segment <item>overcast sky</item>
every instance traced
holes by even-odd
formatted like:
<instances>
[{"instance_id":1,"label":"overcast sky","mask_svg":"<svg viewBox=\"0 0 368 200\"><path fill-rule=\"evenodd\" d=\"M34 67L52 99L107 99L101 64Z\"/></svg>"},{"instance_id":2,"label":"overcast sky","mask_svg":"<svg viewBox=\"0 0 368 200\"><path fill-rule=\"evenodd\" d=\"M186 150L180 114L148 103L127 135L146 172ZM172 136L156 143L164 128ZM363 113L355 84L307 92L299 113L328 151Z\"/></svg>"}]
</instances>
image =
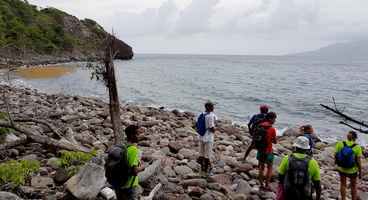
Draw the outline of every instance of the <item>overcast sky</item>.
<instances>
[{"instance_id":1,"label":"overcast sky","mask_svg":"<svg viewBox=\"0 0 368 200\"><path fill-rule=\"evenodd\" d=\"M181 53L204 54L270 54L274 55L292 53L315 49L330 44L347 41L368 39L368 0L29 0L30 3L45 7L50 6L63 10L80 18L90 18L95 20L111 33L112 27L119 38L131 45L136 53Z\"/></svg>"}]
</instances>

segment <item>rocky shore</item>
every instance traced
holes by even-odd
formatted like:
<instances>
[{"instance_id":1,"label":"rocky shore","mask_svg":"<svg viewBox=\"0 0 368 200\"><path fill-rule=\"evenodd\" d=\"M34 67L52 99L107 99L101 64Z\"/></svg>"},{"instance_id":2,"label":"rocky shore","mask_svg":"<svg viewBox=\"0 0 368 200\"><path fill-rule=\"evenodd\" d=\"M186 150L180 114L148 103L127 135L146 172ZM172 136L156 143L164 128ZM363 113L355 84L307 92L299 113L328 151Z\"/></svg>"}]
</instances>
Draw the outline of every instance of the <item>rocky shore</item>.
<instances>
[{"instance_id":1,"label":"rocky shore","mask_svg":"<svg viewBox=\"0 0 368 200\"><path fill-rule=\"evenodd\" d=\"M283 155L291 154L292 143L297 133L294 129L288 130L287 136L280 137L274 148L276 156L274 167L274 178L269 192L260 191L257 181L257 161L253 150L246 163L242 161L244 150L251 140L247 128L238 125L234 125L229 121L219 121L218 130L215 135L215 156L214 175L206 179L199 177L200 166L196 161L198 154L197 134L193 128L195 114L189 112L167 111L158 108L144 107L133 105L122 105L121 110L121 119L124 127L131 124L138 124L145 127L146 131L140 139L139 146L143 153L142 157L143 165L148 166L158 160L165 160L159 171L153 176L144 180L141 185L146 196L159 181L163 185L153 199L170 199L183 200L190 199L213 200L234 199L271 200L276 198L277 181L276 176L276 169ZM45 94L29 88L14 88L4 85L0 85L0 94L6 94L9 100L11 114L14 119L34 119L16 123L35 134L57 140L66 140L86 149L95 149L99 152L104 152L113 140L113 133L109 117L108 104L99 99L76 96L56 95ZM27 136L17 130L0 136L0 162L4 163L9 160L38 160L41 166L38 171L34 173L20 186L16 186L10 183L1 183L0 190L0 199L11 196L9 192L13 193L24 199L75 199L78 188L72 188L70 183L73 178L54 162L60 154L60 149L38 143L31 139L24 140ZM333 144L317 143L314 157L321 166L322 194L324 200L339 199L339 178L337 173L334 169ZM364 176L359 185L359 193L362 200L368 199L368 165L364 160ZM0 112L7 112L7 107L3 98L0 98ZM91 199L105 199L101 193ZM101 190L106 187L104 181L98 189Z\"/></svg>"}]
</instances>

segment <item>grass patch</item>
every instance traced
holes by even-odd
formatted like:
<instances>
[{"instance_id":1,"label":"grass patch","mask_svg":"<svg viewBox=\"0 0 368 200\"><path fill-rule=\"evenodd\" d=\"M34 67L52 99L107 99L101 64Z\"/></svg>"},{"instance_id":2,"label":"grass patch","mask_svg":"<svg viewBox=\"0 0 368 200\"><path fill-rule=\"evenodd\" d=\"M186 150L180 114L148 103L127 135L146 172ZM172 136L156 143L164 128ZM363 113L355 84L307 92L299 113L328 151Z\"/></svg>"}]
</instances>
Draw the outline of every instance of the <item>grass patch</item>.
<instances>
[{"instance_id":1,"label":"grass patch","mask_svg":"<svg viewBox=\"0 0 368 200\"><path fill-rule=\"evenodd\" d=\"M8 118L8 114L5 112L0 112L0 120L6 120L7 122Z\"/></svg>"},{"instance_id":2,"label":"grass patch","mask_svg":"<svg viewBox=\"0 0 368 200\"><path fill-rule=\"evenodd\" d=\"M5 135L14 131L14 129L10 128L0 127L0 143L2 143L5 138ZM8 121L9 117L7 113L5 112L0 112L0 120L4 121Z\"/></svg>"},{"instance_id":3,"label":"grass patch","mask_svg":"<svg viewBox=\"0 0 368 200\"><path fill-rule=\"evenodd\" d=\"M27 177L38 171L40 167L40 163L38 161L34 160L20 160L18 161L13 160L0 164L0 184L8 183L12 183L17 186L25 184L25 181Z\"/></svg>"},{"instance_id":4,"label":"grass patch","mask_svg":"<svg viewBox=\"0 0 368 200\"><path fill-rule=\"evenodd\" d=\"M80 152L70 151L61 151L59 161L59 166L67 170L69 175L71 176L77 173L82 166L89 161L98 154L96 150L94 150L89 153Z\"/></svg>"}]
</instances>

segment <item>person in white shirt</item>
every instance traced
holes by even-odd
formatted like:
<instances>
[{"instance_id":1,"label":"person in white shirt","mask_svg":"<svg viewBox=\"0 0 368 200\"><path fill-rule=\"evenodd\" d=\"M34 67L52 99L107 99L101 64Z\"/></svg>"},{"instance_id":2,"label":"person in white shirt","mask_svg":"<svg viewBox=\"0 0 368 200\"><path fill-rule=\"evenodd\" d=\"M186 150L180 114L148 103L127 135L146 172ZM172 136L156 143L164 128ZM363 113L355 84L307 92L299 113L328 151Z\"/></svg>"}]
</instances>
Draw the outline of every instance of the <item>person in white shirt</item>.
<instances>
[{"instance_id":1,"label":"person in white shirt","mask_svg":"<svg viewBox=\"0 0 368 200\"><path fill-rule=\"evenodd\" d=\"M199 162L201 165L201 171L210 175L212 167L211 158L212 160L212 152L214 140L214 136L217 117L214 113L214 104L210 102L206 102L208 103L205 103L205 120L206 132L203 136L199 135L200 147L200 153Z\"/></svg>"}]
</instances>

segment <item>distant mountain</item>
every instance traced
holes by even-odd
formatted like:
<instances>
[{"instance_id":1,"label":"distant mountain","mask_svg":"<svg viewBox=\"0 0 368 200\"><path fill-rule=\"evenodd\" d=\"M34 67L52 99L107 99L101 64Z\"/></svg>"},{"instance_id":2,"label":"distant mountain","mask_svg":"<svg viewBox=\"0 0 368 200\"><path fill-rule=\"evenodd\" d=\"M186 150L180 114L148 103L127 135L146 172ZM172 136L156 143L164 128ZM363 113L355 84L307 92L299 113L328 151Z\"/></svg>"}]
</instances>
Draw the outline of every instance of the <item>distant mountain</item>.
<instances>
[{"instance_id":1,"label":"distant mountain","mask_svg":"<svg viewBox=\"0 0 368 200\"><path fill-rule=\"evenodd\" d=\"M30 4L25 0L0 0L0 66L1 64L1 59L8 58L16 58L21 62L27 63L26 60L36 63L40 63L54 60L59 61L63 61L84 60L88 58L92 58L101 53L101 47L104 40L108 34L98 23L90 19L81 20L69 14L54 8L48 8L40 9L36 6ZM117 43L119 50L118 59L131 59L133 56L132 48L124 42L119 40Z\"/></svg>"},{"instance_id":2,"label":"distant mountain","mask_svg":"<svg viewBox=\"0 0 368 200\"><path fill-rule=\"evenodd\" d=\"M320 49L314 51L310 51L296 54L293 54L293 56L314 57L324 58L331 59L343 59L360 60L365 59L363 60L368 60L368 40L364 40L360 41L357 41L345 43L339 43L320 48Z\"/></svg>"}]
</instances>

